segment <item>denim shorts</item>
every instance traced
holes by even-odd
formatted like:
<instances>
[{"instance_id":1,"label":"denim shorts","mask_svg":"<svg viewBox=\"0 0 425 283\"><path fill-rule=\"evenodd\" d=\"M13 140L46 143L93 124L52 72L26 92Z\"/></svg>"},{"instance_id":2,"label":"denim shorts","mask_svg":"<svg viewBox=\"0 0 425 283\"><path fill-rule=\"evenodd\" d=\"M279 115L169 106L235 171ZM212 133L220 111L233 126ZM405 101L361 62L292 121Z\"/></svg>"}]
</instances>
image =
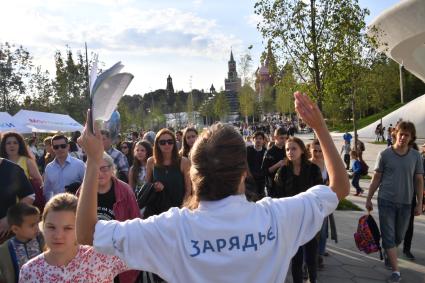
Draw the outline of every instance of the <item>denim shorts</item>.
<instances>
[{"instance_id":1,"label":"denim shorts","mask_svg":"<svg viewBox=\"0 0 425 283\"><path fill-rule=\"evenodd\" d=\"M396 247L403 241L406 232L408 228L410 218L411 210L411 204L400 204L379 198L378 199L378 206L379 218L382 241L382 245L384 249L388 249Z\"/></svg>"}]
</instances>

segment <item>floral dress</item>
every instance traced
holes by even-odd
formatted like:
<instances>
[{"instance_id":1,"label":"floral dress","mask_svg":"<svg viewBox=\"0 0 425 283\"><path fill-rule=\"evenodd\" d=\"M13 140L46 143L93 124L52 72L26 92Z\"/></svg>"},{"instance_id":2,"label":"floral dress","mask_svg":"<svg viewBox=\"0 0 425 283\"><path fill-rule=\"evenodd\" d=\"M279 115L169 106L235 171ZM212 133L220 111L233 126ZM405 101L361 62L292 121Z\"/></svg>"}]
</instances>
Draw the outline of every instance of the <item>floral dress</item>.
<instances>
[{"instance_id":1,"label":"floral dress","mask_svg":"<svg viewBox=\"0 0 425 283\"><path fill-rule=\"evenodd\" d=\"M46 283L54 282L69 283L79 282L96 283L108 283L113 282L115 276L124 271L128 270L128 268L122 260L115 256L101 254L93 249L93 247L80 245L76 256L65 266L54 266L47 263L44 256L44 253L34 258L28 262L22 267L19 278L19 282Z\"/></svg>"}]
</instances>

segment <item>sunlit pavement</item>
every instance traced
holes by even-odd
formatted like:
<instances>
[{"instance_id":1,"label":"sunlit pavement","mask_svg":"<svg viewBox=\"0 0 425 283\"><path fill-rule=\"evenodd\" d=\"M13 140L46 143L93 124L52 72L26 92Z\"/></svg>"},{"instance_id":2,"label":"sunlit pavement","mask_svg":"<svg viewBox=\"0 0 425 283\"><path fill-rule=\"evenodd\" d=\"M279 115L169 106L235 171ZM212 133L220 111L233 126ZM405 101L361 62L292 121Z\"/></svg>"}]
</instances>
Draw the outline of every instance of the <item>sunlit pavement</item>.
<instances>
[{"instance_id":1,"label":"sunlit pavement","mask_svg":"<svg viewBox=\"0 0 425 283\"><path fill-rule=\"evenodd\" d=\"M364 283L372 283L385 282L392 272L386 269L383 262L379 258L379 253L367 255L357 249L353 236L357 229L358 219L366 212L348 211L336 211L334 215L337 227L338 243L336 243L332 240L328 240L327 250L330 255L324 258L325 268L318 272L318 282L323 283L343 283L347 282ZM411 283L425 283L425 215L415 217L414 233L411 252L416 257L416 261L408 261L402 254L402 244L399 248L399 264L401 271L402 282ZM376 158L378 152L386 147L385 145L379 145L371 144L372 140L362 140L365 144L366 150L364 153L364 159L370 167L369 171L372 173ZM367 190L365 190L364 196L358 197L354 196L355 190L352 188L348 199L360 207L364 209L367 194ZM343 143L342 141L341 134L337 135L333 134L334 141L339 151ZM377 211L376 194L373 200L375 210L371 213L379 224ZM306 142L310 142L314 135L298 135ZM361 180L360 184L362 188L367 189L369 185L370 180ZM292 282L291 275L289 270L286 282ZM420 140L418 144L423 144L424 140Z\"/></svg>"}]
</instances>

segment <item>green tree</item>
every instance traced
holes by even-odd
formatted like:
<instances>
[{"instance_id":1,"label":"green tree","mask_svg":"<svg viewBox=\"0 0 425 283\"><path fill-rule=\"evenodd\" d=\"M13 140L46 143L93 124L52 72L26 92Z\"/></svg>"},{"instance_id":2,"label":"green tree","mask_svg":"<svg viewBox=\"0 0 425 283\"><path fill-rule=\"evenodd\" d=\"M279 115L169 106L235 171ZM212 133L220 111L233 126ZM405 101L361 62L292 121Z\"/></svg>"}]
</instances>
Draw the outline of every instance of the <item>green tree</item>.
<instances>
[{"instance_id":1,"label":"green tree","mask_svg":"<svg viewBox=\"0 0 425 283\"><path fill-rule=\"evenodd\" d=\"M283 76L281 80L277 83L276 90L276 110L281 113L294 113L293 93L299 89L299 85L296 81L294 74L293 66L290 64L286 64L283 69Z\"/></svg>"},{"instance_id":2,"label":"green tree","mask_svg":"<svg viewBox=\"0 0 425 283\"><path fill-rule=\"evenodd\" d=\"M352 9L346 8L340 11L340 15L344 22L335 33L339 35L336 39L338 39L338 54L335 55L336 60L332 69L328 70L329 75L324 81L329 85L325 91L328 97L332 97L338 103L339 107L337 115L343 115L339 118L351 117L354 131L356 137L357 126L356 122L358 117L358 107L357 103L361 94L361 82L362 74L367 66L373 58L373 54L369 52L367 38L364 32L365 25L364 20L359 24L358 19L364 19L365 13L359 12L359 14L355 14Z\"/></svg>"},{"instance_id":3,"label":"green tree","mask_svg":"<svg viewBox=\"0 0 425 283\"><path fill-rule=\"evenodd\" d=\"M240 112L245 118L245 122L248 123L248 116L250 116L254 114L255 109L256 95L254 89L248 84L244 84L241 88L239 92L239 102Z\"/></svg>"},{"instance_id":4,"label":"green tree","mask_svg":"<svg viewBox=\"0 0 425 283\"><path fill-rule=\"evenodd\" d=\"M0 109L3 111L15 112L19 106L19 96L26 93L26 85L25 81L29 78L32 66L32 57L28 51L21 46L17 47L7 42L3 44L0 43Z\"/></svg>"},{"instance_id":5,"label":"green tree","mask_svg":"<svg viewBox=\"0 0 425 283\"><path fill-rule=\"evenodd\" d=\"M85 113L89 103L86 76L86 63L84 58L81 54L81 52L77 52L77 61L75 61L71 49L68 48L66 52L66 57L62 58L61 52L57 51L55 55L56 77L54 84L55 92L55 96L54 98L57 111L68 114L78 121L83 122Z\"/></svg>"},{"instance_id":6,"label":"green tree","mask_svg":"<svg viewBox=\"0 0 425 283\"><path fill-rule=\"evenodd\" d=\"M48 71L42 71L41 66L37 66L31 76L28 89L29 91L29 96L31 97L32 103L31 109L39 111L50 112L52 109L52 105L53 101L52 99L54 92L53 85Z\"/></svg>"},{"instance_id":7,"label":"green tree","mask_svg":"<svg viewBox=\"0 0 425 283\"><path fill-rule=\"evenodd\" d=\"M239 64L239 71L240 69L242 83L243 85L248 84L252 84L253 80L253 75L251 70L252 66L252 57L250 52L250 48L248 48L245 53L240 57Z\"/></svg>"},{"instance_id":8,"label":"green tree","mask_svg":"<svg viewBox=\"0 0 425 283\"><path fill-rule=\"evenodd\" d=\"M221 92L216 95L214 103L214 112L216 116L220 118L220 120L224 120L230 110L230 107L227 100L226 96L224 92Z\"/></svg>"},{"instance_id":9,"label":"green tree","mask_svg":"<svg viewBox=\"0 0 425 283\"><path fill-rule=\"evenodd\" d=\"M337 58L345 55L343 50L346 29L342 27L348 25L362 28L365 24L364 18L368 11L360 8L357 0L311 0L307 1L291 0L258 0L255 5L255 13L263 17L263 21L259 23L258 27L264 37L272 42L275 50L280 52L280 58L285 61L293 62L295 72L300 79L309 86L313 87L310 91L317 100L318 106L322 109L325 87L324 83Z\"/></svg>"}]
</instances>

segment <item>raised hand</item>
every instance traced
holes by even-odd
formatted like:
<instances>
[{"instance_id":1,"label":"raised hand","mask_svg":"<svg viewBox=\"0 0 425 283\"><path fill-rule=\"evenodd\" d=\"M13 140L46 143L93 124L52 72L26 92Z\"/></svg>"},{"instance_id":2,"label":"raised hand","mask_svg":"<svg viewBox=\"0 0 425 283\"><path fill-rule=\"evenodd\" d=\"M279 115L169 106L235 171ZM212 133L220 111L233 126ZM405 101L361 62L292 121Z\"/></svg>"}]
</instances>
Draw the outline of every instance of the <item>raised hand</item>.
<instances>
[{"instance_id":1,"label":"raised hand","mask_svg":"<svg viewBox=\"0 0 425 283\"><path fill-rule=\"evenodd\" d=\"M95 134L91 133L88 127L88 123L91 121L86 121L86 123L82 135L78 139L78 143L83 149L86 154L88 159L91 159L95 161L100 161L102 158L104 150L101 133L99 128L96 122L94 126ZM90 110L87 111L87 117L90 117Z\"/></svg>"},{"instance_id":2,"label":"raised hand","mask_svg":"<svg viewBox=\"0 0 425 283\"><path fill-rule=\"evenodd\" d=\"M300 92L294 92L295 104L295 109L299 115L312 129L316 130L322 127L325 127L325 122L321 113L317 106L307 95Z\"/></svg>"}]
</instances>

